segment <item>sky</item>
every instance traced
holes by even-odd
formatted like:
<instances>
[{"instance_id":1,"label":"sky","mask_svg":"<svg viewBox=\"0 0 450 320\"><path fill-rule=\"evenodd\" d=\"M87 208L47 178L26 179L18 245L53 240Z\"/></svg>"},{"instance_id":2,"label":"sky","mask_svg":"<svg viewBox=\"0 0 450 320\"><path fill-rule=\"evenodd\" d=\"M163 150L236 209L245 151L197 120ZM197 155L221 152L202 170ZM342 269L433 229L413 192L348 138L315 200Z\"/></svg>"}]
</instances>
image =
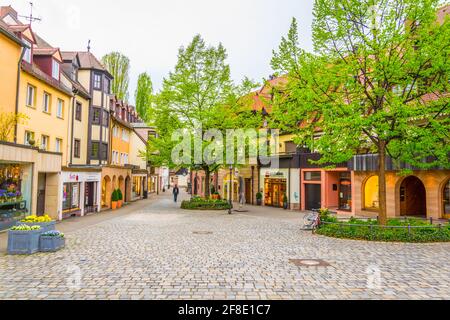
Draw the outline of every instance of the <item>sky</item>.
<instances>
[{"instance_id":1,"label":"sky","mask_svg":"<svg viewBox=\"0 0 450 320\"><path fill-rule=\"evenodd\" d=\"M145 0L32 0L34 5L34 16L43 19L32 23L33 30L53 46L65 51L85 51L89 40L91 40L91 50L99 59L105 54L112 51L119 51L131 59L130 84L130 103L134 103L134 93L138 76L141 72L149 72L156 90L161 89L163 78L175 68L179 46L186 46L196 34L200 34L207 44L214 45L222 43L227 50L233 80L238 82L246 76L260 83L272 73L270 62L273 50L278 48L281 38L287 34L292 18L297 17L301 46L307 50L312 50L311 31L313 0ZM30 0L0 0L0 5L12 5L22 15L30 15Z\"/></svg>"}]
</instances>

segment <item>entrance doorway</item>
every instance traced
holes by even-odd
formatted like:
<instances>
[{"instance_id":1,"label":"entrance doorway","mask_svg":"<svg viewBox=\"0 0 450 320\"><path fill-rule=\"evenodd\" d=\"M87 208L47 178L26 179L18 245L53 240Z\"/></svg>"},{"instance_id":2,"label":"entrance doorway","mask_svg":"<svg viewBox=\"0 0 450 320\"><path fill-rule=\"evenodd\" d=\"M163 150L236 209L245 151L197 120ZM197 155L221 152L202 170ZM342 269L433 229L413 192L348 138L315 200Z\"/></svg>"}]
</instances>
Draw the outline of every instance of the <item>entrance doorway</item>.
<instances>
[{"instance_id":1,"label":"entrance doorway","mask_svg":"<svg viewBox=\"0 0 450 320\"><path fill-rule=\"evenodd\" d=\"M278 208L282 208L284 205L284 196L287 192L287 179L266 179L265 184L265 205Z\"/></svg>"},{"instance_id":2,"label":"entrance doorway","mask_svg":"<svg viewBox=\"0 0 450 320\"><path fill-rule=\"evenodd\" d=\"M339 187L339 210L347 211L351 211L352 207L352 190L351 177L347 177L347 174L342 174L341 177Z\"/></svg>"},{"instance_id":3,"label":"entrance doorway","mask_svg":"<svg viewBox=\"0 0 450 320\"><path fill-rule=\"evenodd\" d=\"M87 214L94 213L97 211L96 208L97 207L96 200L97 197L96 192L97 187L96 189L97 183L95 182L86 182L85 187L85 206L84 213Z\"/></svg>"},{"instance_id":4,"label":"entrance doorway","mask_svg":"<svg viewBox=\"0 0 450 320\"><path fill-rule=\"evenodd\" d=\"M250 179L245 179L245 195L247 205L252 203L252 180Z\"/></svg>"},{"instance_id":5,"label":"entrance doorway","mask_svg":"<svg viewBox=\"0 0 450 320\"><path fill-rule=\"evenodd\" d=\"M46 174L44 173L39 173L38 176L38 183L37 204L37 215L42 217L45 213L45 205L46 191L45 193L46 185Z\"/></svg>"},{"instance_id":6,"label":"entrance doorway","mask_svg":"<svg viewBox=\"0 0 450 320\"><path fill-rule=\"evenodd\" d=\"M400 188L400 198L401 216L415 216L426 217L427 215L426 194L426 190L424 185L421 180L414 176L410 176L403 181Z\"/></svg>"},{"instance_id":7,"label":"entrance doorway","mask_svg":"<svg viewBox=\"0 0 450 320\"><path fill-rule=\"evenodd\" d=\"M305 190L306 206L306 210L316 210L321 209L321 185L319 184L305 184Z\"/></svg>"}]
</instances>

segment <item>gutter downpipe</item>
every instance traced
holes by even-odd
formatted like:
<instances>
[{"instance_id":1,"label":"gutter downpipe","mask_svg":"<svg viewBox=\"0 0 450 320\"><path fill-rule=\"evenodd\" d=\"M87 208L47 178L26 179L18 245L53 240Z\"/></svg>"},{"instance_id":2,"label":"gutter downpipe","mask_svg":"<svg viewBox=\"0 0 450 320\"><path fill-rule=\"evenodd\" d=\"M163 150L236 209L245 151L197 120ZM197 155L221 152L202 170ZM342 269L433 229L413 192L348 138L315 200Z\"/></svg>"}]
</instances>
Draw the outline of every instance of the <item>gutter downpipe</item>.
<instances>
[{"instance_id":1,"label":"gutter downpipe","mask_svg":"<svg viewBox=\"0 0 450 320\"><path fill-rule=\"evenodd\" d=\"M17 74L16 93L15 110L15 114L18 115L19 107L19 95L20 83L21 67L23 58L25 54L25 48L31 49L28 46L24 45L22 49L21 55L18 64ZM17 143L17 139L18 125L17 121L16 121L14 129L14 143Z\"/></svg>"}]
</instances>

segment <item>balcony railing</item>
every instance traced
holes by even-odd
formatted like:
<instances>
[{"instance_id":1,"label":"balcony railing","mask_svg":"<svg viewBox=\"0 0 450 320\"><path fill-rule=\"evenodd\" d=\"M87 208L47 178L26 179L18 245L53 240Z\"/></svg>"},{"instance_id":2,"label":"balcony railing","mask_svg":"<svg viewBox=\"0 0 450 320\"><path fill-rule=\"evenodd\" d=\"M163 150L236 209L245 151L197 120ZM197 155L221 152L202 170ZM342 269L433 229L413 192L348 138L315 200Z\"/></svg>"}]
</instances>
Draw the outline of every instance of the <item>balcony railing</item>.
<instances>
[{"instance_id":1,"label":"balcony railing","mask_svg":"<svg viewBox=\"0 0 450 320\"><path fill-rule=\"evenodd\" d=\"M367 154L365 155L359 155L354 157L349 163L349 169L355 171L366 172L377 171L379 163L379 154ZM387 156L386 159L386 167L385 167L387 171L394 171L407 169L408 170L424 170L402 162L395 162L392 158ZM428 158L422 161L425 163L429 163L433 162L434 158L429 156ZM442 170L443 168L439 167L435 167L428 170Z\"/></svg>"}]
</instances>

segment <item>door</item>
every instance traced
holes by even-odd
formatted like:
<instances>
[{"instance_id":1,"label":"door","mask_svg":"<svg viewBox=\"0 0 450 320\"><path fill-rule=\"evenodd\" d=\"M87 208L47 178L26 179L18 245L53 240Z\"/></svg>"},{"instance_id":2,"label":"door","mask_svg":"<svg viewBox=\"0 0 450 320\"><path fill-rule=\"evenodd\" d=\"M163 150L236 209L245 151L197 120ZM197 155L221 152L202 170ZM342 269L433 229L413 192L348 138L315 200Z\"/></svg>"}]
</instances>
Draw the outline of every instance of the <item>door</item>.
<instances>
[{"instance_id":1,"label":"door","mask_svg":"<svg viewBox=\"0 0 450 320\"><path fill-rule=\"evenodd\" d=\"M45 200L46 178L46 174L44 173L39 173L38 176L38 183L37 204L37 215L42 217L45 213Z\"/></svg>"},{"instance_id":2,"label":"door","mask_svg":"<svg viewBox=\"0 0 450 320\"><path fill-rule=\"evenodd\" d=\"M95 183L93 182L87 182L85 186L85 214L91 213L95 212L95 205L94 207L95 201L94 203Z\"/></svg>"},{"instance_id":3,"label":"door","mask_svg":"<svg viewBox=\"0 0 450 320\"><path fill-rule=\"evenodd\" d=\"M306 206L306 210L314 210L321 209L321 185L319 184L306 184L305 187Z\"/></svg>"},{"instance_id":4,"label":"door","mask_svg":"<svg viewBox=\"0 0 450 320\"><path fill-rule=\"evenodd\" d=\"M251 205L252 201L251 179L245 179L245 193L246 203Z\"/></svg>"},{"instance_id":5,"label":"door","mask_svg":"<svg viewBox=\"0 0 450 320\"><path fill-rule=\"evenodd\" d=\"M351 181L349 180L341 180L339 189L339 209L342 210L347 211L351 211L352 207L352 188Z\"/></svg>"}]
</instances>

